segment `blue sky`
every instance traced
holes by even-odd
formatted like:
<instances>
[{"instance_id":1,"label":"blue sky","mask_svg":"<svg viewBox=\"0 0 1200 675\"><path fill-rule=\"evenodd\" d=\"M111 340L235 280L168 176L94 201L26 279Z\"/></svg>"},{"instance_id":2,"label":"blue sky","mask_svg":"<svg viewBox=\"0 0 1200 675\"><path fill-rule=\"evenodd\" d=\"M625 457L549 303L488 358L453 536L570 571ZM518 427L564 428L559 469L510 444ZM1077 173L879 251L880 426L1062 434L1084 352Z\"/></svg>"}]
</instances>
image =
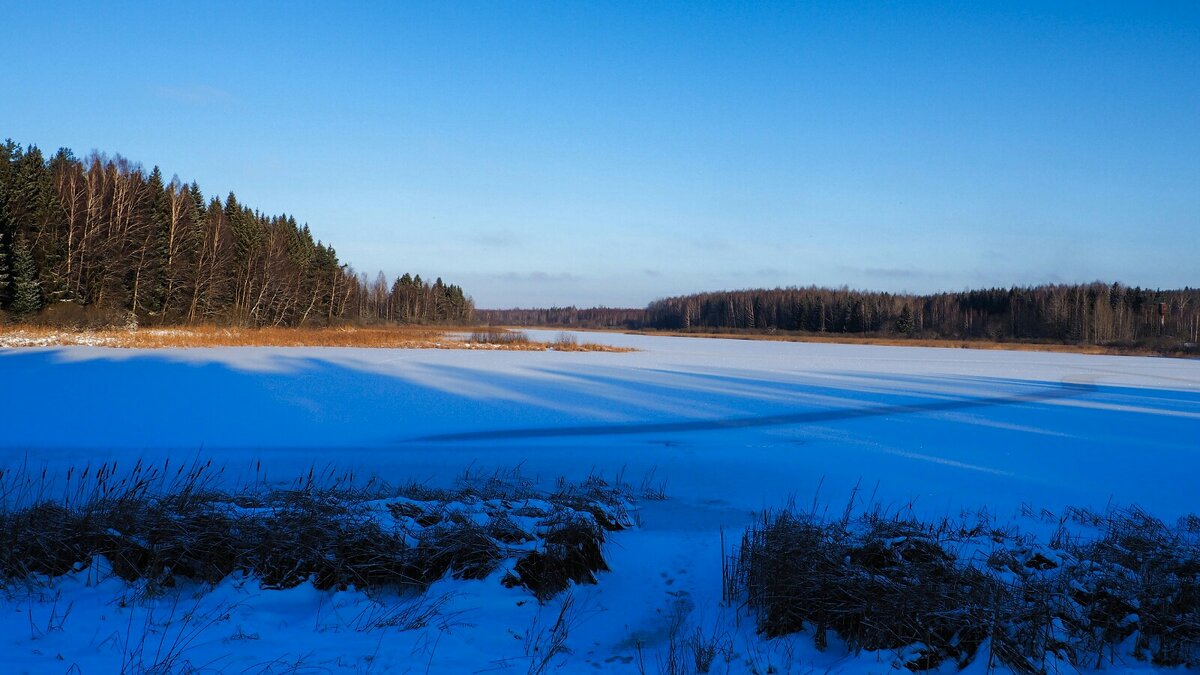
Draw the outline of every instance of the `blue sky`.
<instances>
[{"instance_id":1,"label":"blue sky","mask_svg":"<svg viewBox=\"0 0 1200 675\"><path fill-rule=\"evenodd\" d=\"M0 44L0 134L43 147L114 152L199 183L207 195L236 192L240 200L268 212L291 212L362 272L417 272L462 283L481 307L556 304L638 306L663 295L727 288L816 284L920 292L981 286L1103 280L1166 287L1200 284L1200 2L918 3L206 3L3 3L5 37Z\"/></svg>"}]
</instances>

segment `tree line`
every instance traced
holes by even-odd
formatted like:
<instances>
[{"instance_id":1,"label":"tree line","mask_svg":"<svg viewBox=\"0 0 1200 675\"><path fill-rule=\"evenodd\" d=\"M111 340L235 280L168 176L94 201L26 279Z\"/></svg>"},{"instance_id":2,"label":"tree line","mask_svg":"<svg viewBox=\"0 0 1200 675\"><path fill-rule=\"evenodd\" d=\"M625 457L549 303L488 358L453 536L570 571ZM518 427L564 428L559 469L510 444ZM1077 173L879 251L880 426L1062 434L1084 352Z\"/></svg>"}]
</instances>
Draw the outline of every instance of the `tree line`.
<instances>
[{"instance_id":1,"label":"tree line","mask_svg":"<svg viewBox=\"0 0 1200 675\"><path fill-rule=\"evenodd\" d=\"M1039 340L1089 344L1131 343L1162 337L1192 343L1200 342L1200 289L1156 290L1097 282L1089 284L996 288L926 295L916 295L821 288L782 288L704 293L656 300L647 307L643 326L679 330L706 329L780 330L819 333L869 334L1002 340Z\"/></svg>"},{"instance_id":2,"label":"tree line","mask_svg":"<svg viewBox=\"0 0 1200 675\"><path fill-rule=\"evenodd\" d=\"M524 309L477 310L476 317L482 322L490 325L567 327L582 328L640 328L644 321L646 312L644 308L614 308L600 307L583 309L571 306L567 307L535 308Z\"/></svg>"},{"instance_id":3,"label":"tree line","mask_svg":"<svg viewBox=\"0 0 1200 675\"><path fill-rule=\"evenodd\" d=\"M64 148L47 159L37 146L21 147L9 139L0 148L0 318L57 322L134 322L164 325L209 322L256 326L326 325L343 322L467 322L473 319L473 304L461 287L406 274L389 283L381 272L373 282L339 260L333 247L313 238L310 228L289 215L269 215L241 204L232 192L223 200L204 196L197 184L165 179L157 166L148 173L127 159L94 153L81 160Z\"/></svg>"},{"instance_id":4,"label":"tree line","mask_svg":"<svg viewBox=\"0 0 1200 675\"><path fill-rule=\"evenodd\" d=\"M482 310L477 315L486 322L505 325L676 330L680 331L787 332L936 338L1041 341L1083 344L1131 345L1148 341L1200 343L1200 289L1158 290L1097 282L1088 284L998 288L920 295L810 287L740 290L692 294L656 300L643 309L577 308Z\"/></svg>"}]
</instances>

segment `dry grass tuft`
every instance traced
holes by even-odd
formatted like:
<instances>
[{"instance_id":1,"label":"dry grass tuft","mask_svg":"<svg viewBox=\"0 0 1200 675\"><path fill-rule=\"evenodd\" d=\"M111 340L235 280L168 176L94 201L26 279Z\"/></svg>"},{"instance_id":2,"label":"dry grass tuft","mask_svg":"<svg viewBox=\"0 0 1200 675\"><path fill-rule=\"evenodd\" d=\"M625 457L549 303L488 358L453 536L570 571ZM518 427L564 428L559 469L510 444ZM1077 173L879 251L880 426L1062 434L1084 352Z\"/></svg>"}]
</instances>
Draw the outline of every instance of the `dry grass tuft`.
<instances>
[{"instance_id":1,"label":"dry grass tuft","mask_svg":"<svg viewBox=\"0 0 1200 675\"><path fill-rule=\"evenodd\" d=\"M289 589L308 582L317 589L424 589L441 578L484 579L502 570L508 584L527 587L539 600L546 601L574 583L596 583L595 572L609 569L602 555L605 532L631 526L626 508L633 491L626 485L609 485L595 476L578 485L561 483L554 492L539 491L517 474L465 475L456 489L440 490L414 485L392 488L372 481L360 486L351 476L311 473L287 488L253 488L231 492L215 489L217 473L209 465L152 467L138 463L130 471L118 472L115 464L71 472L54 482L19 471L0 473L0 587L96 569L95 562L102 558L113 575L153 590L173 587L182 579L214 584L238 572L256 579L263 589Z\"/></svg>"},{"instance_id":2,"label":"dry grass tuft","mask_svg":"<svg viewBox=\"0 0 1200 675\"><path fill-rule=\"evenodd\" d=\"M1173 528L1136 509L1116 510L1090 518L1098 527L1087 541L1061 532L1046 544L980 524L921 522L911 517L887 517L877 512L833 522L790 509L766 516L747 531L724 572L726 600L743 599L756 616L760 631L771 637L811 630L818 648L826 648L831 631L852 650L891 651L896 655L895 666L914 671L938 669L948 662L960 669L981 657L1019 673L1040 674L1065 669L1096 669L1131 657L1165 667L1200 667L1200 537L1184 522Z\"/></svg>"},{"instance_id":3,"label":"dry grass tuft","mask_svg":"<svg viewBox=\"0 0 1200 675\"><path fill-rule=\"evenodd\" d=\"M527 334L523 332L492 328L473 331L467 340L468 343L491 345L527 345L532 343Z\"/></svg>"},{"instance_id":4,"label":"dry grass tuft","mask_svg":"<svg viewBox=\"0 0 1200 675\"><path fill-rule=\"evenodd\" d=\"M632 352L637 350L629 348L611 346L592 343L579 343L575 336L569 333L561 333L551 342L533 342L525 332L499 328L490 327L486 329L474 331L465 342L473 348L498 348L541 351L546 350L565 352Z\"/></svg>"}]
</instances>

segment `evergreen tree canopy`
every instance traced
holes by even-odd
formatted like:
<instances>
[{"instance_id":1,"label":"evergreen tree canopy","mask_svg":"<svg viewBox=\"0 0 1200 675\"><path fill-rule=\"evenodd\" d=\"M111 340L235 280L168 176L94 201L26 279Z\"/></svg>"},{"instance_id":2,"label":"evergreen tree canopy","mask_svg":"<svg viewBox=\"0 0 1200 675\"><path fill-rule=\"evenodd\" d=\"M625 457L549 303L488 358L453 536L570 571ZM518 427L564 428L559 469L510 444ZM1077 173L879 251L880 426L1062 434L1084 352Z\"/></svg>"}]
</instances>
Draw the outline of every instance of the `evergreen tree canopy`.
<instances>
[{"instance_id":1,"label":"evergreen tree canopy","mask_svg":"<svg viewBox=\"0 0 1200 675\"><path fill-rule=\"evenodd\" d=\"M31 252L23 237L18 237L13 247L13 267L11 284L11 304L9 308L14 315L19 318L33 314L40 310L42 305L41 289L38 280L36 266Z\"/></svg>"},{"instance_id":2,"label":"evergreen tree canopy","mask_svg":"<svg viewBox=\"0 0 1200 675\"><path fill-rule=\"evenodd\" d=\"M288 215L268 215L242 204L232 191L224 200L206 200L198 184L166 179L157 165L148 172L124 159L94 153L83 160L62 148L48 162L36 146L23 148L10 140L0 146L0 307L19 319L35 314L45 305L63 300L137 316L139 323L166 324L209 321L256 325L297 325L351 321L469 322L474 308L460 288L440 282L432 287L406 274L389 289L385 279L372 285L339 260L333 247L314 240L309 226Z\"/></svg>"}]
</instances>

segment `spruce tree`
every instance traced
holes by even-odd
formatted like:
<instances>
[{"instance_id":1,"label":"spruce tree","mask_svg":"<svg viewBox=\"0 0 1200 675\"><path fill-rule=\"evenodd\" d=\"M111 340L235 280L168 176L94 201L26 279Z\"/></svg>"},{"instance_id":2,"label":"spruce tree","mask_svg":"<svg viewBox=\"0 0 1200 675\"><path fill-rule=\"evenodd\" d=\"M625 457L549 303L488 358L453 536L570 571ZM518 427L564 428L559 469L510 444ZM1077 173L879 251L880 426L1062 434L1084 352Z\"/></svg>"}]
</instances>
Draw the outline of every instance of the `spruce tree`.
<instances>
[{"instance_id":1,"label":"spruce tree","mask_svg":"<svg viewBox=\"0 0 1200 675\"><path fill-rule=\"evenodd\" d=\"M0 308L5 308L10 304L11 258L8 249L15 237L15 224L9 214L8 202L15 183L15 163L22 153L20 147L9 138L0 147Z\"/></svg>"},{"instance_id":2,"label":"spruce tree","mask_svg":"<svg viewBox=\"0 0 1200 675\"><path fill-rule=\"evenodd\" d=\"M8 257L5 252L2 240L0 240L0 308L3 308L9 287L9 276Z\"/></svg>"},{"instance_id":3,"label":"spruce tree","mask_svg":"<svg viewBox=\"0 0 1200 675\"><path fill-rule=\"evenodd\" d=\"M11 295L12 299L10 309L17 318L23 318L40 310L42 305L41 290L33 257L23 237L19 237L14 243L12 256L11 289Z\"/></svg>"},{"instance_id":4,"label":"spruce tree","mask_svg":"<svg viewBox=\"0 0 1200 675\"><path fill-rule=\"evenodd\" d=\"M906 304L902 309L896 323L896 332L903 334L909 334L913 332L915 328L915 323L913 313Z\"/></svg>"},{"instance_id":5,"label":"spruce tree","mask_svg":"<svg viewBox=\"0 0 1200 675\"><path fill-rule=\"evenodd\" d=\"M146 262L140 295L139 306L153 313L161 311L166 300L172 271L167 263L171 260L172 249L171 214L171 201L159 167L155 165L147 182L149 223L151 228L151 234L147 241ZM182 233L176 232L174 236L178 238ZM170 189L175 190L174 182Z\"/></svg>"}]
</instances>

